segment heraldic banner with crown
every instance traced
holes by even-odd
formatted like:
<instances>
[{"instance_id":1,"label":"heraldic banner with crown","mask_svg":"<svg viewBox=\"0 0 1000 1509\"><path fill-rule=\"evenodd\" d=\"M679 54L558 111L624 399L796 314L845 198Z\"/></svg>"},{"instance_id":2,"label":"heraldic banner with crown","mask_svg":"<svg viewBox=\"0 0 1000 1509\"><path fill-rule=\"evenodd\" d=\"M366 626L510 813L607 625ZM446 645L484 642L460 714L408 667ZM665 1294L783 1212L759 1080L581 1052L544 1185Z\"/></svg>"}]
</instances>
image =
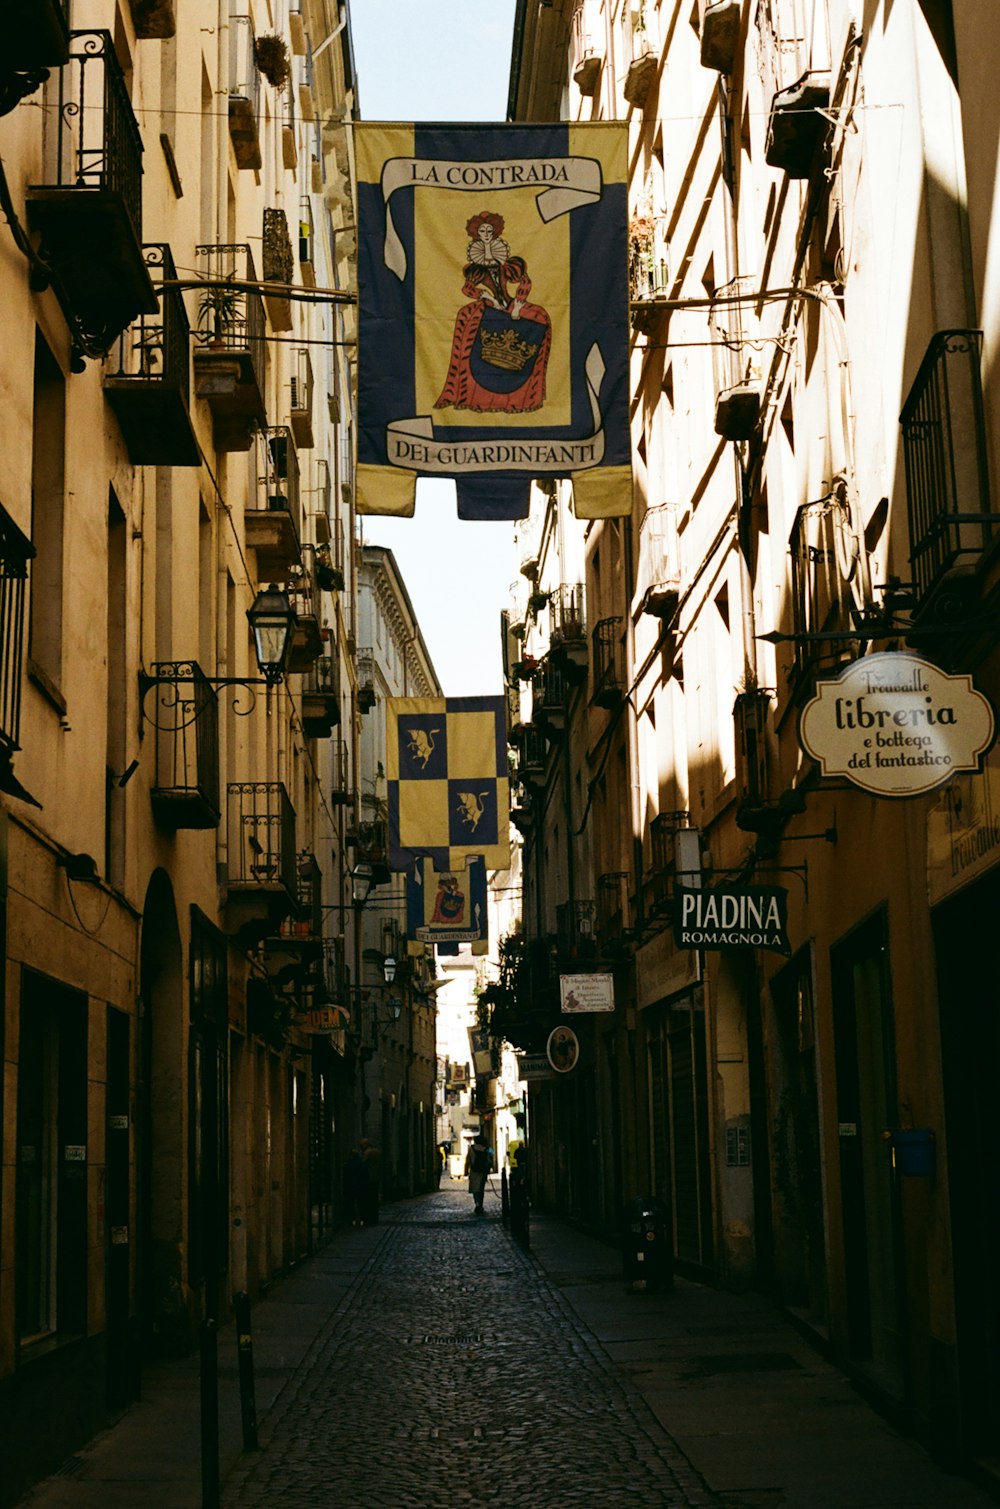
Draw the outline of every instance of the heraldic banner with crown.
<instances>
[{"instance_id":1,"label":"heraldic banner with crown","mask_svg":"<svg viewBox=\"0 0 1000 1509\"><path fill-rule=\"evenodd\" d=\"M627 126L621 122L583 124L426 126L356 123L359 243L359 436L356 498L361 514L413 515L418 476L455 478L460 518L517 519L528 515L530 484L533 478L572 477L576 515L587 518L629 515L632 503L628 399Z\"/></svg>"},{"instance_id":2,"label":"heraldic banner with crown","mask_svg":"<svg viewBox=\"0 0 1000 1509\"><path fill-rule=\"evenodd\" d=\"M510 864L509 815L505 705L503 697L442 698L388 698L386 705L387 728L386 759L390 869L407 870L426 857L437 871L464 870L468 859L480 855L487 869L504 869Z\"/></svg>"}]
</instances>

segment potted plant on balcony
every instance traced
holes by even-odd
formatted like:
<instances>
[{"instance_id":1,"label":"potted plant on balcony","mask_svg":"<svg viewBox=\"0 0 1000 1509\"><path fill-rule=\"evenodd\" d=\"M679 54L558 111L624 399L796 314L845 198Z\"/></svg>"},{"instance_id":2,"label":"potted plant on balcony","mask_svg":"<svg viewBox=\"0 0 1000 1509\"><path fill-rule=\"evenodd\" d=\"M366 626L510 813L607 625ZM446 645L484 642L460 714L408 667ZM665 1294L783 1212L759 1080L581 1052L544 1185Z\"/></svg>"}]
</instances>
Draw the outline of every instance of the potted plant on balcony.
<instances>
[{"instance_id":1,"label":"potted plant on balcony","mask_svg":"<svg viewBox=\"0 0 1000 1509\"><path fill-rule=\"evenodd\" d=\"M199 308L199 327L205 335L209 346L216 348L224 347L235 323L239 312L239 292L234 288L220 283L206 288L201 297Z\"/></svg>"},{"instance_id":2,"label":"potted plant on balcony","mask_svg":"<svg viewBox=\"0 0 1000 1509\"><path fill-rule=\"evenodd\" d=\"M265 34L256 39L254 46L255 59L258 70L267 81L277 90L284 88L290 78L291 66L287 46L280 36L273 34Z\"/></svg>"}]
</instances>

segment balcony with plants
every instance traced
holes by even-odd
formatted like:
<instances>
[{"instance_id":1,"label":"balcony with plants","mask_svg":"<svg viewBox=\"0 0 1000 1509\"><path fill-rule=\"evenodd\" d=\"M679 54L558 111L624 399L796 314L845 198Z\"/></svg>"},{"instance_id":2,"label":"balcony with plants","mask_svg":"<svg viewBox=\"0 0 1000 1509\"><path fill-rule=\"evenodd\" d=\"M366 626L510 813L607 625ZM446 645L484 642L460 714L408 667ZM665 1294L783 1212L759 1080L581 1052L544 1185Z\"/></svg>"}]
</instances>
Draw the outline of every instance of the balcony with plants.
<instances>
[{"instance_id":1,"label":"balcony with plants","mask_svg":"<svg viewBox=\"0 0 1000 1509\"><path fill-rule=\"evenodd\" d=\"M255 492L244 516L247 545L255 551L258 581L282 581L301 566L301 508L298 460L290 429L286 426L277 426L257 433L255 441L256 479Z\"/></svg>"},{"instance_id":2,"label":"balcony with plants","mask_svg":"<svg viewBox=\"0 0 1000 1509\"><path fill-rule=\"evenodd\" d=\"M40 257L50 266L52 286L72 332L73 358L107 353L116 337L140 315L159 312L142 244L142 141L125 80L109 31L73 31L70 36L68 60L47 84L45 96L46 132L42 182L30 185L26 191L27 219L38 240ZM34 274L35 290L45 284Z\"/></svg>"},{"instance_id":3,"label":"balcony with plants","mask_svg":"<svg viewBox=\"0 0 1000 1509\"><path fill-rule=\"evenodd\" d=\"M252 253L247 244L204 245L196 248L203 274L204 289L200 299L194 358L195 395L205 400L212 411L215 449L226 452L250 450L255 430L265 422L265 316Z\"/></svg>"},{"instance_id":4,"label":"balcony with plants","mask_svg":"<svg viewBox=\"0 0 1000 1509\"><path fill-rule=\"evenodd\" d=\"M286 665L289 672L301 674L310 670L322 652L323 631L322 594L317 578L317 551L313 544L302 544L300 551L300 560L290 571L285 580L284 589L296 617Z\"/></svg>"},{"instance_id":5,"label":"balcony with plants","mask_svg":"<svg viewBox=\"0 0 1000 1509\"><path fill-rule=\"evenodd\" d=\"M144 248L146 264L160 299L156 314L144 313L118 337L104 370L104 392L118 420L131 461L136 465L199 466L201 458L190 416L190 327L180 289L169 285L178 278L169 246L157 243Z\"/></svg>"},{"instance_id":6,"label":"balcony with plants","mask_svg":"<svg viewBox=\"0 0 1000 1509\"><path fill-rule=\"evenodd\" d=\"M247 782L228 784L226 824L227 855L225 876L227 929L236 935L243 947L253 946L272 934L278 923L298 906L298 867L295 834L295 812L283 782Z\"/></svg>"},{"instance_id":7,"label":"balcony with plants","mask_svg":"<svg viewBox=\"0 0 1000 1509\"><path fill-rule=\"evenodd\" d=\"M549 655L553 662L559 665L568 679L575 684L585 680L589 657L589 647L586 631L586 612L584 583L561 583L552 592L550 598L550 628Z\"/></svg>"}]
</instances>

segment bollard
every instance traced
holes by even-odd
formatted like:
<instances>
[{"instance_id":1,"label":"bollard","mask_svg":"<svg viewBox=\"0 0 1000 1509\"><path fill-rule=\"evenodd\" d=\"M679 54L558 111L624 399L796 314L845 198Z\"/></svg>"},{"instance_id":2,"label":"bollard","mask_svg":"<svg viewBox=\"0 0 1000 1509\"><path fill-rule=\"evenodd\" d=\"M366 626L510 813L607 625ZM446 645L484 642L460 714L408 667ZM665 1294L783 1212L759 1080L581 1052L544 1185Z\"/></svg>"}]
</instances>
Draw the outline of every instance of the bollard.
<instances>
[{"instance_id":1,"label":"bollard","mask_svg":"<svg viewBox=\"0 0 1000 1509\"><path fill-rule=\"evenodd\" d=\"M200 1378L202 1509L219 1509L219 1444L217 1322L210 1317L202 1322L200 1330Z\"/></svg>"},{"instance_id":2,"label":"bollard","mask_svg":"<svg viewBox=\"0 0 1000 1509\"><path fill-rule=\"evenodd\" d=\"M530 1247L529 1220L530 1206L527 1177L519 1167L512 1171L510 1194L510 1214L511 1232L517 1242L527 1251Z\"/></svg>"},{"instance_id":3,"label":"bollard","mask_svg":"<svg viewBox=\"0 0 1000 1509\"><path fill-rule=\"evenodd\" d=\"M510 1211L509 1188L506 1168L501 1170L501 1216L503 1225L508 1225L509 1221Z\"/></svg>"},{"instance_id":4,"label":"bollard","mask_svg":"<svg viewBox=\"0 0 1000 1509\"><path fill-rule=\"evenodd\" d=\"M241 1411L244 1451L258 1450L258 1442L253 1355L253 1346L250 1295L243 1290L234 1295L234 1309L236 1322Z\"/></svg>"}]
</instances>

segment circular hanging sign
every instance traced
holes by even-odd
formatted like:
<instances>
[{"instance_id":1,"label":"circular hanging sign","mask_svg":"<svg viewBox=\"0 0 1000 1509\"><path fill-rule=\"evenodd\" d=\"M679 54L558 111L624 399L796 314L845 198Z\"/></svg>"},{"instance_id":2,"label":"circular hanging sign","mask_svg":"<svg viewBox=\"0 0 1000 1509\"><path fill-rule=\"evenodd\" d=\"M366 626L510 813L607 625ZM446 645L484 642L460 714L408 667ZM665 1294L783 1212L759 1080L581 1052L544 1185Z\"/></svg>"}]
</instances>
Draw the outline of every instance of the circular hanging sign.
<instances>
[{"instance_id":1,"label":"circular hanging sign","mask_svg":"<svg viewBox=\"0 0 1000 1509\"><path fill-rule=\"evenodd\" d=\"M569 1072L576 1065L579 1055L579 1043L575 1032L568 1026L560 1025L551 1032L547 1041L546 1054L552 1067L559 1072Z\"/></svg>"},{"instance_id":2,"label":"circular hanging sign","mask_svg":"<svg viewBox=\"0 0 1000 1509\"><path fill-rule=\"evenodd\" d=\"M798 738L805 752L820 764L822 776L842 776L863 790L879 796L906 797L929 792L963 771L978 770L995 736L994 711L988 698L974 688L969 675L950 675L934 665L909 654L888 652L865 657L850 664L838 677L818 684L816 695L802 708Z\"/></svg>"}]
</instances>

